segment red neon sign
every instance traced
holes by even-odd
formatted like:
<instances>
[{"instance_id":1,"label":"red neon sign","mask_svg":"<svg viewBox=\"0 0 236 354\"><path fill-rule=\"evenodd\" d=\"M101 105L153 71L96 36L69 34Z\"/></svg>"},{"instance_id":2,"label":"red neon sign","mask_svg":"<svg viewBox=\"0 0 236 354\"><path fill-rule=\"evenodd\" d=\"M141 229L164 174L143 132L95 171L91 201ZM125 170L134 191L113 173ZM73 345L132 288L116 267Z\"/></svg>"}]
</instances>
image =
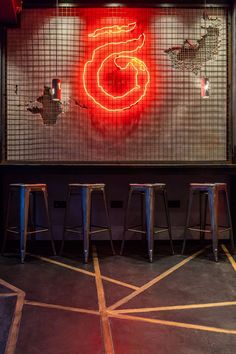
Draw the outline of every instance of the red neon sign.
<instances>
[{"instance_id":1,"label":"red neon sign","mask_svg":"<svg viewBox=\"0 0 236 354\"><path fill-rule=\"evenodd\" d=\"M133 55L143 47L145 42L145 34L143 33L137 38L129 39L125 41L111 41L99 46L93 50L91 59L85 63L83 73L83 84L85 92L93 101L98 106L108 111L123 111L129 109L140 102L146 94L150 79L150 75L145 63ZM96 38L102 35L106 35L110 36L116 34L132 32L136 26L136 22L120 26L117 25L100 28L87 36L91 38ZM112 83L109 87L107 83L109 77ZM116 85L119 85L119 90L115 90ZM126 90L121 90L123 85ZM95 77L95 81L91 78ZM115 82L120 80L120 83Z\"/></svg>"}]
</instances>

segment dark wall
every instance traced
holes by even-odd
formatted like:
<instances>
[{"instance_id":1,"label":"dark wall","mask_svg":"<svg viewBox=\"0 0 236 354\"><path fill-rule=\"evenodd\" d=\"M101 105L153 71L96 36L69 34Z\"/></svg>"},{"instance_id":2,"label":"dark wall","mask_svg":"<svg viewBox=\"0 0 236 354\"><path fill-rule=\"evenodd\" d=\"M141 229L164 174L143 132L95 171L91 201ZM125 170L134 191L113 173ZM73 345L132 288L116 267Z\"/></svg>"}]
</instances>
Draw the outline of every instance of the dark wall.
<instances>
[{"instance_id":1,"label":"dark wall","mask_svg":"<svg viewBox=\"0 0 236 354\"><path fill-rule=\"evenodd\" d=\"M226 182L232 189L232 197L236 194L236 190L234 184L236 173L231 170L226 170L219 168L183 168L179 167L173 168L129 168L73 167L31 167L17 166L19 167L4 168L4 173L2 173L2 205L4 211L6 204L8 187L9 183L14 183L18 182L27 183L48 183L50 213L52 220L54 235L55 239L61 239L65 211L64 207L58 208L56 202L66 201L67 183L82 182L90 182L94 183L101 182L106 184L113 235L115 239L121 239L124 217L124 213L129 183L149 183L159 182L167 184L168 198L170 202L171 223L173 230L173 237L180 240L183 236L186 213L189 183L194 182ZM140 220L139 211L140 204L138 200L134 200L134 203L130 217L130 222L136 222ZM162 199L157 199L157 212L159 225L165 223L162 203ZM74 199L71 211L73 221L77 220L80 215L79 208L79 199ZM103 213L97 198L95 204L96 211L94 215L96 221L101 222L103 218ZM38 222L44 221L39 201L38 200L37 218ZM193 216L193 222L197 221L197 211L198 201L196 199ZM234 203L235 198L232 198L232 211L234 215L236 209ZM130 233L127 237L132 239L138 236ZM107 238L107 234L101 234L98 239ZM161 238L166 238L166 234L161 234ZM221 213L224 217L224 206ZM16 211L16 204L14 204L13 209ZM77 239L73 235L71 239ZM43 233L41 238L46 237ZM198 237L196 234L191 237Z\"/></svg>"}]
</instances>

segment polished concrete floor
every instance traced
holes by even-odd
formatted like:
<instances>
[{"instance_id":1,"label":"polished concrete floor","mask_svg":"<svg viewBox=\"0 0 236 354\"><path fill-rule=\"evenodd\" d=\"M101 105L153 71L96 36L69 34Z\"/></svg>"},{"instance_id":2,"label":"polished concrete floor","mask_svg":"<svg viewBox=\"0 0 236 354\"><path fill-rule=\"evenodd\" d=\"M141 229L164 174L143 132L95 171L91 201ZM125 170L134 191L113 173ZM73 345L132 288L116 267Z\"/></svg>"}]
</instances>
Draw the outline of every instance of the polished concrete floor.
<instances>
[{"instance_id":1,"label":"polished concrete floor","mask_svg":"<svg viewBox=\"0 0 236 354\"><path fill-rule=\"evenodd\" d=\"M180 244L175 245L176 255L172 256L166 244L157 241L154 261L151 265L145 255L145 246L143 242L128 242L123 256L112 256L107 242L93 242L93 252L90 263L86 266L82 261L82 246L80 242L68 242L63 257L50 257L50 245L37 241L28 245L29 253L24 264L19 264L19 259L12 251L0 258L0 353L33 354L149 354L236 354L236 257L229 253L227 244L220 247L219 263L214 262L211 249L197 243L191 243L185 256L179 255Z\"/></svg>"}]
</instances>

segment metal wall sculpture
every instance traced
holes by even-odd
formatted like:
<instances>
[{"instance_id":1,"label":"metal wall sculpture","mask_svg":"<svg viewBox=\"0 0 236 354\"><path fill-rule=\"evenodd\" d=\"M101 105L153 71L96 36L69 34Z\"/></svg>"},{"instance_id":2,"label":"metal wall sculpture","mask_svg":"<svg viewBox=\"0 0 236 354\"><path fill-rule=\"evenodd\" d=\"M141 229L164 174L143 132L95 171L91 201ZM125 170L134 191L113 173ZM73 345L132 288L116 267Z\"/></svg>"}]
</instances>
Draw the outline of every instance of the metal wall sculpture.
<instances>
[{"instance_id":1,"label":"metal wall sculpture","mask_svg":"<svg viewBox=\"0 0 236 354\"><path fill-rule=\"evenodd\" d=\"M6 161L74 163L99 164L134 164L181 163L227 161L229 157L228 70L228 9L215 7L207 10L209 18L203 18L202 9L192 8L91 8L25 9L22 15L20 28L9 28L7 35L7 90ZM54 100L51 90L52 77L55 77L55 62L57 62L57 75L63 84L60 100ZM210 100L201 99L201 84L199 77L210 78L211 86Z\"/></svg>"},{"instance_id":2,"label":"metal wall sculpture","mask_svg":"<svg viewBox=\"0 0 236 354\"><path fill-rule=\"evenodd\" d=\"M220 38L221 20L218 18L210 18L206 14L207 18L203 17L204 25L203 27L206 32L201 38L194 43L192 40L186 39L183 44L184 45L172 47L164 51L168 54L172 63L173 68L179 69L183 71L190 71L197 75L200 71L203 66L209 61L215 58L218 53L219 48L220 44Z\"/></svg>"},{"instance_id":3,"label":"metal wall sculpture","mask_svg":"<svg viewBox=\"0 0 236 354\"><path fill-rule=\"evenodd\" d=\"M30 102L27 107L27 111L28 111L34 114L40 114L42 118L44 124L48 125L55 124L57 121L58 117L62 112L62 102L59 100L54 100L51 88L45 85L43 95L39 96L36 101Z\"/></svg>"}]
</instances>

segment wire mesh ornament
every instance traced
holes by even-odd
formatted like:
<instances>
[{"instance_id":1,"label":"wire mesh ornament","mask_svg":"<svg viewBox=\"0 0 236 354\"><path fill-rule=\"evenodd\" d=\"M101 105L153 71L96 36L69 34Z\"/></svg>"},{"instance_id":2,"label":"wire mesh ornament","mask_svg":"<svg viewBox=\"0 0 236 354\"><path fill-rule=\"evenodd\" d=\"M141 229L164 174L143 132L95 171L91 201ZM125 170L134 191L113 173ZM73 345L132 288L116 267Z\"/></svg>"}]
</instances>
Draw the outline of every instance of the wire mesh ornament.
<instances>
[{"instance_id":1,"label":"wire mesh ornament","mask_svg":"<svg viewBox=\"0 0 236 354\"><path fill-rule=\"evenodd\" d=\"M221 28L222 24L220 18L212 18L203 16L204 24L205 25L200 28L204 28L206 32L200 39L196 41L196 44L192 43L192 41L188 39L185 40L182 46L176 46L170 48L164 51L169 57L171 61L173 68L178 69L182 71L188 71L193 72L196 76L203 66L210 60L214 59L218 52L220 45L220 36Z\"/></svg>"}]
</instances>

